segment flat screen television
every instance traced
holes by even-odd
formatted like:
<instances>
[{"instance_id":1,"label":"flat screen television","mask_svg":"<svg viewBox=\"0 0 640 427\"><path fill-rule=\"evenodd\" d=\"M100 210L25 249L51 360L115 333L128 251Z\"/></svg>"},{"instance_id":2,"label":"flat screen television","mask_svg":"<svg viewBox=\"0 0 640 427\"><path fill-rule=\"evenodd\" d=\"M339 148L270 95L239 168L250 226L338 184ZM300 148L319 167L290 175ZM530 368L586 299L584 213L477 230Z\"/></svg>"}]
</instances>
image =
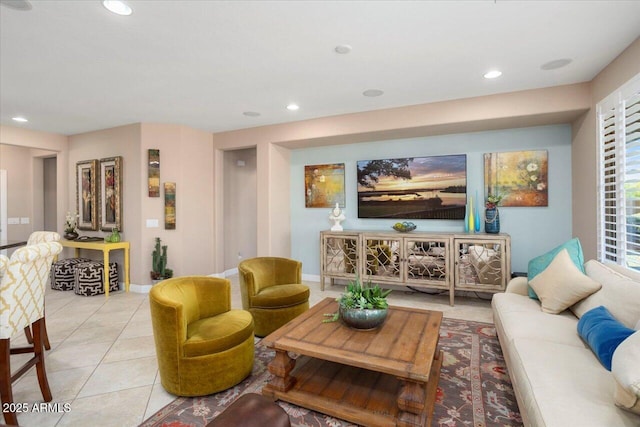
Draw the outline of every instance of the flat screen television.
<instances>
[{"instance_id":1,"label":"flat screen television","mask_svg":"<svg viewBox=\"0 0 640 427\"><path fill-rule=\"evenodd\" d=\"M465 218L466 202L466 154L422 157L357 161L358 218L427 219L444 219L457 220Z\"/></svg>"}]
</instances>

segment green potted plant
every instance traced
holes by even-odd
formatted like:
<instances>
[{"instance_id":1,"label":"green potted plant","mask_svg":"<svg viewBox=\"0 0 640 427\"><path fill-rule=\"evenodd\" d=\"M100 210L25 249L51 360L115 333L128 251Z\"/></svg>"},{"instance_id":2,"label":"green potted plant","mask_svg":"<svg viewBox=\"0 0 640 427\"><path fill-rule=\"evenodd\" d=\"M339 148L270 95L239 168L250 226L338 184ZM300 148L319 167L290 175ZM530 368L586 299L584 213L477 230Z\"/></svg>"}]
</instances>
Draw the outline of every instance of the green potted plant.
<instances>
[{"instance_id":1,"label":"green potted plant","mask_svg":"<svg viewBox=\"0 0 640 427\"><path fill-rule=\"evenodd\" d=\"M167 245L161 245L161 241L160 238L156 238L156 241L154 249L152 253L152 270L150 273L151 279L155 281L167 279L173 277L173 270L166 268L167 262Z\"/></svg>"},{"instance_id":2,"label":"green potted plant","mask_svg":"<svg viewBox=\"0 0 640 427\"><path fill-rule=\"evenodd\" d=\"M386 318L388 307L387 297L391 292L391 290L383 290L378 284L372 285L370 280L363 284L358 275L356 278L348 284L345 291L340 297L335 300L338 302L338 312L324 315L330 318L324 320L324 322L332 322L341 319L347 325L357 329L367 330L376 328L382 324Z\"/></svg>"},{"instance_id":3,"label":"green potted plant","mask_svg":"<svg viewBox=\"0 0 640 427\"><path fill-rule=\"evenodd\" d=\"M500 223L498 206L502 200L503 196L499 194L489 194L486 201L485 206L485 233L496 234L500 232Z\"/></svg>"}]
</instances>

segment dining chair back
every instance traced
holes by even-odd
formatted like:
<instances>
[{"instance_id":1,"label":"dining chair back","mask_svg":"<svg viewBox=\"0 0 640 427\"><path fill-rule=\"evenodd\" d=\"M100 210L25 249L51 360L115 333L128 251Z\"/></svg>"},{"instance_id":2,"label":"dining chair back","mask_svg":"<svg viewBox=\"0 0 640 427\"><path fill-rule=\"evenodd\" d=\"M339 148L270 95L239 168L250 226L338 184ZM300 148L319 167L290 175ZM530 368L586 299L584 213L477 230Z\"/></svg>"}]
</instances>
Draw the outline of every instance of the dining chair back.
<instances>
[{"instance_id":1,"label":"dining chair back","mask_svg":"<svg viewBox=\"0 0 640 427\"><path fill-rule=\"evenodd\" d=\"M13 398L12 384L32 367L35 365L40 388L45 402L51 401L52 397L46 376L43 347L42 326L44 315L44 296L50 267L55 256L61 252L62 246L57 242L48 242L28 246L15 250L10 259L0 254L0 266L3 270L0 282L0 349L0 399L3 404L5 422L9 425L18 425ZM33 345L19 348L10 348L10 338L28 326L33 328ZM10 354L33 353L33 357L12 374Z\"/></svg>"}]
</instances>

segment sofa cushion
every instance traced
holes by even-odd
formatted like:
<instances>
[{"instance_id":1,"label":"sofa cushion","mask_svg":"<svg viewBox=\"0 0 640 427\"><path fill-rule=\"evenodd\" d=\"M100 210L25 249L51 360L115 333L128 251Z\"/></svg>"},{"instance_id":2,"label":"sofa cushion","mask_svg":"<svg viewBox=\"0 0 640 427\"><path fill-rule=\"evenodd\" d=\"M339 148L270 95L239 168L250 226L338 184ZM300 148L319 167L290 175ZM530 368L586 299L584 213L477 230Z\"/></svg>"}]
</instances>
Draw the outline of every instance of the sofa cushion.
<instances>
[{"instance_id":1,"label":"sofa cushion","mask_svg":"<svg viewBox=\"0 0 640 427\"><path fill-rule=\"evenodd\" d=\"M639 329L640 313L640 282L631 279L617 272L605 265L595 260L590 260L585 265L586 274L593 279L601 283L602 287L599 291L572 306L571 309L577 317L581 317L588 311L601 305L607 307L613 316L627 327L632 328Z\"/></svg>"},{"instance_id":2,"label":"sofa cushion","mask_svg":"<svg viewBox=\"0 0 640 427\"><path fill-rule=\"evenodd\" d=\"M628 328L614 318L608 310L603 306L599 306L584 314L580 319L577 326L578 333L588 344L605 368L610 371L613 354L617 347L627 338L634 333L634 330Z\"/></svg>"},{"instance_id":3,"label":"sofa cushion","mask_svg":"<svg viewBox=\"0 0 640 427\"><path fill-rule=\"evenodd\" d=\"M233 309L229 311L212 317L201 319L191 323L187 327L187 338L183 346L184 354L187 357L194 357L208 355L214 353L219 353L237 346L243 343L249 337L253 335L254 327L253 317L249 312L244 310Z\"/></svg>"},{"instance_id":4,"label":"sofa cushion","mask_svg":"<svg viewBox=\"0 0 640 427\"><path fill-rule=\"evenodd\" d=\"M617 406L640 415L640 331L637 331L621 343L613 354L611 371L616 381L616 389L614 395L615 401Z\"/></svg>"},{"instance_id":5,"label":"sofa cushion","mask_svg":"<svg viewBox=\"0 0 640 427\"><path fill-rule=\"evenodd\" d=\"M261 289L260 292L250 298L251 308L267 308L271 309L276 308L290 307L296 305L301 304L309 300L310 291L307 286L300 284L284 284Z\"/></svg>"},{"instance_id":6,"label":"sofa cushion","mask_svg":"<svg viewBox=\"0 0 640 427\"><path fill-rule=\"evenodd\" d=\"M550 314L540 311L540 302L519 294L499 293L494 295L492 301L494 320L496 327L508 341L518 338L525 338L575 346L584 349L588 348L576 332L577 319L569 310L559 314Z\"/></svg>"},{"instance_id":7,"label":"sofa cushion","mask_svg":"<svg viewBox=\"0 0 640 427\"><path fill-rule=\"evenodd\" d=\"M518 338L511 343L503 347L511 362L508 367L525 425L536 426L565 426L598 427L606 426L627 427L638 427L638 416L617 408L613 403L612 394L615 388L615 382L612 375L602 367L589 349L549 342L545 340Z\"/></svg>"},{"instance_id":8,"label":"sofa cushion","mask_svg":"<svg viewBox=\"0 0 640 427\"><path fill-rule=\"evenodd\" d=\"M638 427L637 416L618 409L612 402L611 396L615 387L615 383L610 372L603 369L589 349L548 342L543 340L514 339L510 353L512 362L508 369L517 394L521 413L526 414L527 420L524 425L539 426L597 426Z\"/></svg>"},{"instance_id":9,"label":"sofa cushion","mask_svg":"<svg viewBox=\"0 0 640 427\"><path fill-rule=\"evenodd\" d=\"M584 272L584 259L581 244L576 237L561 245L556 247L544 254L530 260L528 264L528 273L527 275L529 282L539 274L543 272L549 265L560 251L566 249L572 261L580 271ZM529 296L534 299L538 298L535 291L529 286Z\"/></svg>"},{"instance_id":10,"label":"sofa cushion","mask_svg":"<svg viewBox=\"0 0 640 427\"><path fill-rule=\"evenodd\" d=\"M548 313L557 314L567 309L572 305L598 290L602 287L599 283L587 276L576 266L571 258L567 249L562 249L555 257L545 270L529 281L530 286L533 288L541 302L543 311Z\"/></svg>"}]
</instances>

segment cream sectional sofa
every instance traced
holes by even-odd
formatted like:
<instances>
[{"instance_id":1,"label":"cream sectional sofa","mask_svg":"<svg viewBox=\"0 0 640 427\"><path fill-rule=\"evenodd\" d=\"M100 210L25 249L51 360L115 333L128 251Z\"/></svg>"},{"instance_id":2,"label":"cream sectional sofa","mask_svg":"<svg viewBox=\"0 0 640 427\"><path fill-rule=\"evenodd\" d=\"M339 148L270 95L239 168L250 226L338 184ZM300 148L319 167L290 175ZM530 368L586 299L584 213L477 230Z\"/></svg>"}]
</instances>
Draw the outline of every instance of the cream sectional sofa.
<instances>
[{"instance_id":1,"label":"cream sectional sofa","mask_svg":"<svg viewBox=\"0 0 640 427\"><path fill-rule=\"evenodd\" d=\"M612 373L604 368L588 345L578 336L577 325L580 317L591 308L603 305L621 322L631 328L640 329L640 275L635 275L620 267L591 260L585 264L586 275L603 285L600 290L559 314L550 314L543 312L539 301L527 296L527 279L523 277L514 278L509 284L505 293L494 295L492 302L494 321L520 410L525 426L542 427L640 427L640 416L617 407L614 398L616 382Z\"/></svg>"}]
</instances>

